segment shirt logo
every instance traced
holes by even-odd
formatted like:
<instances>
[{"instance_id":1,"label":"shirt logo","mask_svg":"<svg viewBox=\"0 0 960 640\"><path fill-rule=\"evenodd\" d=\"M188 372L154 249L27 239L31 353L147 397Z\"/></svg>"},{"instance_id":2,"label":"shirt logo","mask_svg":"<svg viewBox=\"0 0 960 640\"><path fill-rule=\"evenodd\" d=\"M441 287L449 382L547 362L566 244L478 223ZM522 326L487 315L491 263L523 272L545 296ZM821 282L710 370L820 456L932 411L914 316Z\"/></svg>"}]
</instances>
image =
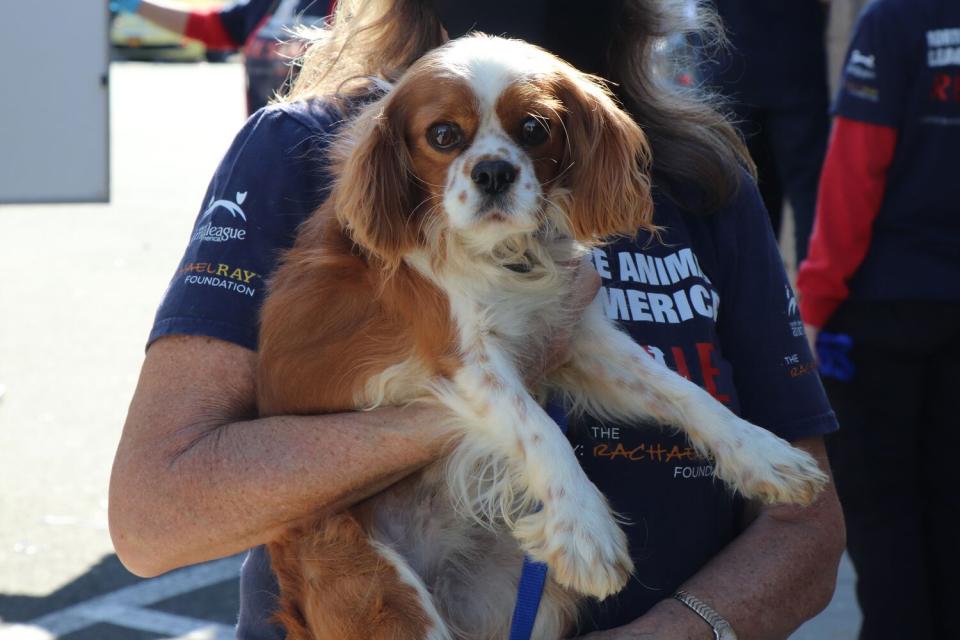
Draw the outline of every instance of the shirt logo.
<instances>
[{"instance_id":1,"label":"shirt logo","mask_svg":"<svg viewBox=\"0 0 960 640\"><path fill-rule=\"evenodd\" d=\"M181 268L178 275L184 276L183 284L194 285L200 285L222 289L251 297L255 297L257 280L261 278L259 273L232 265L221 263L216 264L205 262L191 262Z\"/></svg>"},{"instance_id":2,"label":"shirt logo","mask_svg":"<svg viewBox=\"0 0 960 640\"><path fill-rule=\"evenodd\" d=\"M246 223L246 215L240 205L245 201L248 192L236 192L236 202L224 199L216 200L212 199L209 205L200 216L191 241L208 242L225 242L233 240L244 241L247 231L231 226L215 225L212 220L214 212L224 208L234 220L239 219Z\"/></svg>"},{"instance_id":3,"label":"shirt logo","mask_svg":"<svg viewBox=\"0 0 960 640\"><path fill-rule=\"evenodd\" d=\"M619 321L677 324L698 318L707 318L715 322L718 316L719 296L702 269L696 256L690 248L684 248L664 256L654 256L628 250L618 250L614 253L596 248L593 253L594 264L605 283L599 293L605 314L611 319ZM618 280L622 283L638 283L640 288L613 286L608 280Z\"/></svg>"},{"instance_id":4,"label":"shirt logo","mask_svg":"<svg viewBox=\"0 0 960 640\"><path fill-rule=\"evenodd\" d=\"M926 32L926 37L928 49L927 55L928 67L933 68L952 66L960 66L960 28L948 28L946 29L933 30Z\"/></svg>"},{"instance_id":5,"label":"shirt logo","mask_svg":"<svg viewBox=\"0 0 960 640\"><path fill-rule=\"evenodd\" d=\"M875 67L876 58L875 54L867 55L856 49L853 49L845 69L846 75L858 78L864 80L872 80L876 78Z\"/></svg>"},{"instance_id":6,"label":"shirt logo","mask_svg":"<svg viewBox=\"0 0 960 640\"><path fill-rule=\"evenodd\" d=\"M240 206L246 200L247 192L236 192L236 202L224 199L212 201L205 211L201 214L200 219L206 218L208 216L212 216L213 212L220 208L225 208L235 219L238 215L245 222L247 218L243 210Z\"/></svg>"},{"instance_id":7,"label":"shirt logo","mask_svg":"<svg viewBox=\"0 0 960 640\"><path fill-rule=\"evenodd\" d=\"M869 69L875 69L875 55L866 55L855 49L851 52L850 65L859 65Z\"/></svg>"},{"instance_id":8,"label":"shirt logo","mask_svg":"<svg viewBox=\"0 0 960 640\"><path fill-rule=\"evenodd\" d=\"M799 317L799 311L797 299L792 289L789 284L785 284L786 308L786 314L790 319L789 323L791 334L794 338L800 338L805 336L804 326L802 321Z\"/></svg>"},{"instance_id":9,"label":"shirt logo","mask_svg":"<svg viewBox=\"0 0 960 640\"><path fill-rule=\"evenodd\" d=\"M790 286L787 283L785 286L785 291L787 302L787 314L790 316L796 316L798 313L798 305L796 297Z\"/></svg>"}]
</instances>

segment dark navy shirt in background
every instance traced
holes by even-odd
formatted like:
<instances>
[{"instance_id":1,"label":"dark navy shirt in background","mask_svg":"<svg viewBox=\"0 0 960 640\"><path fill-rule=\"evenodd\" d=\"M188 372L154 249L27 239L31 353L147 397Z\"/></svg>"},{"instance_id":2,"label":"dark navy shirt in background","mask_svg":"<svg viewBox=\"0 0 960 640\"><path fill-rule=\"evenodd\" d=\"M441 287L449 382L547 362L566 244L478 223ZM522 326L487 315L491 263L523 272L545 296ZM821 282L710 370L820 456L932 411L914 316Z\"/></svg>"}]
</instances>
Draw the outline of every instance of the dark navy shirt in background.
<instances>
[{"instance_id":1,"label":"dark navy shirt in background","mask_svg":"<svg viewBox=\"0 0 960 640\"><path fill-rule=\"evenodd\" d=\"M826 104L828 93L826 77L827 60L824 42L826 23L826 10L821 0L713 0L730 42L730 46L719 50L702 69L708 83L721 89L722 93L740 103L754 107L774 108L795 106L799 104Z\"/></svg>"},{"instance_id":2,"label":"dark navy shirt in background","mask_svg":"<svg viewBox=\"0 0 960 640\"><path fill-rule=\"evenodd\" d=\"M217 15L224 29L238 48L242 47L270 13L275 9L280 0L234 0L218 11Z\"/></svg>"},{"instance_id":3,"label":"dark navy shirt in background","mask_svg":"<svg viewBox=\"0 0 960 640\"><path fill-rule=\"evenodd\" d=\"M955 0L875 0L865 9L856 27L834 108L835 114L849 119L898 129L897 147L887 177L883 203L875 221L867 255L850 283L850 299L868 300L960 300L960 90L960 3Z\"/></svg>"},{"instance_id":4,"label":"dark navy shirt in background","mask_svg":"<svg viewBox=\"0 0 960 640\"><path fill-rule=\"evenodd\" d=\"M243 46L265 21L267 17L275 11L281 3L281 0L234 0L218 11L217 15L224 29L238 48ZM295 9L295 13L322 17L328 15L330 0L298 0Z\"/></svg>"},{"instance_id":5,"label":"dark navy shirt in background","mask_svg":"<svg viewBox=\"0 0 960 640\"><path fill-rule=\"evenodd\" d=\"M657 359L697 383L736 412L789 440L819 435L837 428L813 367L793 293L788 284L766 214L753 183L744 176L744 185L734 203L710 217L689 214L657 192L655 222L665 228L661 239L620 240L594 252L593 259L603 279L602 297L607 312ZM179 334L211 336L256 349L257 317L267 280L281 251L291 245L298 224L321 203L327 182L322 163L328 134L335 129L338 115L318 101L269 107L252 116L236 139L213 178L184 255L159 308L150 339ZM742 506L722 484L712 479L710 461L698 458L683 437L649 426L604 424L587 419L571 426L570 441L589 476L631 522L627 529L637 572L625 592L597 606L586 616L584 631L621 625L636 618L673 591L738 534ZM237 636L244 639L280 638L283 633L269 624L277 589L264 548L251 550L241 577L241 610Z\"/></svg>"}]
</instances>

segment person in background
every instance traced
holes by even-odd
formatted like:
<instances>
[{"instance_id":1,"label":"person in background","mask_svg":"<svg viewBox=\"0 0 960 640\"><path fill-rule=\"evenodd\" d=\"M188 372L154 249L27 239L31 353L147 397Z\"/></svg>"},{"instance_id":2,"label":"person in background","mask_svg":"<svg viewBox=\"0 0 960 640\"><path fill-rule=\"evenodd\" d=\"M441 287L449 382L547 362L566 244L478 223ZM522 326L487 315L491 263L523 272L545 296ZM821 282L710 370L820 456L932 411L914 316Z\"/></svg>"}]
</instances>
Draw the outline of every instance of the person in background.
<instances>
[{"instance_id":1,"label":"person in background","mask_svg":"<svg viewBox=\"0 0 960 640\"><path fill-rule=\"evenodd\" d=\"M757 165L758 183L776 235L780 235L785 197L789 200L794 216L794 245L797 265L805 255L812 226L818 181L829 131L827 65L825 38L827 10L824 0L712 0L729 38L729 46L719 48L701 67L704 83L724 97Z\"/></svg>"},{"instance_id":2,"label":"person in background","mask_svg":"<svg viewBox=\"0 0 960 640\"><path fill-rule=\"evenodd\" d=\"M328 15L333 0L237 0L216 8L198 8L182 2L163 0L110 0L111 11L136 14L178 35L200 41L210 49L225 50L243 49L247 60L247 102L248 114L262 107L282 89L290 74L289 61L299 56L300 50L295 47L282 48L281 39L289 38L290 34L283 29L294 26L298 16L306 16L314 22L320 21ZM265 61L267 68L261 63L254 61ZM268 37L260 38L261 32ZM277 22L276 27L268 23Z\"/></svg>"},{"instance_id":3,"label":"person in background","mask_svg":"<svg viewBox=\"0 0 960 640\"><path fill-rule=\"evenodd\" d=\"M857 593L863 614L861 640L960 638L960 623L955 608L960 599L960 561L955 524L960 516L960 486L950 456L960 448L960 424L956 410L960 337L960 66L960 4L953 0L876 0L865 8L856 26L834 108L835 119L823 171L809 256L799 269L800 310L810 337L816 339L822 378L843 429L826 440L848 526L848 550L858 575Z\"/></svg>"}]
</instances>

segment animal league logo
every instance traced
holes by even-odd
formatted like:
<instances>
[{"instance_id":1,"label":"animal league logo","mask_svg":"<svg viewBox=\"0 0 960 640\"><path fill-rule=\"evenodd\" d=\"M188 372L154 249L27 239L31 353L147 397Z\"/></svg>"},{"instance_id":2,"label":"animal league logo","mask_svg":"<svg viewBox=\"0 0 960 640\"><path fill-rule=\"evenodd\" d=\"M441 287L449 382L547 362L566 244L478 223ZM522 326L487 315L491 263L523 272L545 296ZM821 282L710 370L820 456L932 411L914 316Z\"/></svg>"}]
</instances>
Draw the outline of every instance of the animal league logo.
<instances>
[{"instance_id":1,"label":"animal league logo","mask_svg":"<svg viewBox=\"0 0 960 640\"><path fill-rule=\"evenodd\" d=\"M228 212L230 222L246 223L247 217L241 206L247 198L247 192L236 192L234 201L223 199L212 200L199 218L190 242L217 242L242 241L246 238L247 230L240 227L214 223L215 214L222 213L217 217L222 220Z\"/></svg>"},{"instance_id":2,"label":"animal league logo","mask_svg":"<svg viewBox=\"0 0 960 640\"><path fill-rule=\"evenodd\" d=\"M844 69L844 90L852 96L871 102L878 102L880 98L879 89L875 86L878 68L876 54L864 52L854 47L851 51Z\"/></svg>"},{"instance_id":3,"label":"animal league logo","mask_svg":"<svg viewBox=\"0 0 960 640\"><path fill-rule=\"evenodd\" d=\"M868 55L856 49L852 49L845 71L848 76L854 76L862 79L871 80L876 79L876 56L872 54Z\"/></svg>"}]
</instances>

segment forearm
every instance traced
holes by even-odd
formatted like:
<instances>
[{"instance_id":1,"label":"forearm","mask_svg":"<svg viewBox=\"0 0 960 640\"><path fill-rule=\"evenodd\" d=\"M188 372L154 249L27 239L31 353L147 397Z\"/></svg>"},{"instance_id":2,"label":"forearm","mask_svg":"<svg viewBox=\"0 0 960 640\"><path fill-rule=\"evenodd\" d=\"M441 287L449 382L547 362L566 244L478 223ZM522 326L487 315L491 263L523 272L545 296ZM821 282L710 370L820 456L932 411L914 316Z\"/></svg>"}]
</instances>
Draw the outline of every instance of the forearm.
<instances>
[{"instance_id":1,"label":"forearm","mask_svg":"<svg viewBox=\"0 0 960 640\"><path fill-rule=\"evenodd\" d=\"M400 410L386 409L376 412L309 417L279 417L227 424L209 429L186 450L155 459L152 467L146 456L133 452L116 460L111 491L111 511L114 542L122 558L139 573L156 574L177 567L238 552L273 539L290 523L321 510L337 511L380 490L438 457L440 443L435 424L418 425Z\"/></svg>"},{"instance_id":2,"label":"forearm","mask_svg":"<svg viewBox=\"0 0 960 640\"><path fill-rule=\"evenodd\" d=\"M763 510L744 532L682 586L717 611L729 621L741 640L760 640L785 638L801 624L827 606L833 592L838 564L844 545L843 519L833 486L829 485L813 505L804 509L779 506ZM637 638L647 637L668 640L713 638L709 626L679 602L669 597L635 622L631 629ZM827 467L821 444L813 451L823 467Z\"/></svg>"},{"instance_id":3,"label":"forearm","mask_svg":"<svg viewBox=\"0 0 960 640\"><path fill-rule=\"evenodd\" d=\"M138 8L137 13L157 25L178 35L184 35L191 11L188 5L184 5L179 3L152 0L142 2Z\"/></svg>"}]
</instances>

